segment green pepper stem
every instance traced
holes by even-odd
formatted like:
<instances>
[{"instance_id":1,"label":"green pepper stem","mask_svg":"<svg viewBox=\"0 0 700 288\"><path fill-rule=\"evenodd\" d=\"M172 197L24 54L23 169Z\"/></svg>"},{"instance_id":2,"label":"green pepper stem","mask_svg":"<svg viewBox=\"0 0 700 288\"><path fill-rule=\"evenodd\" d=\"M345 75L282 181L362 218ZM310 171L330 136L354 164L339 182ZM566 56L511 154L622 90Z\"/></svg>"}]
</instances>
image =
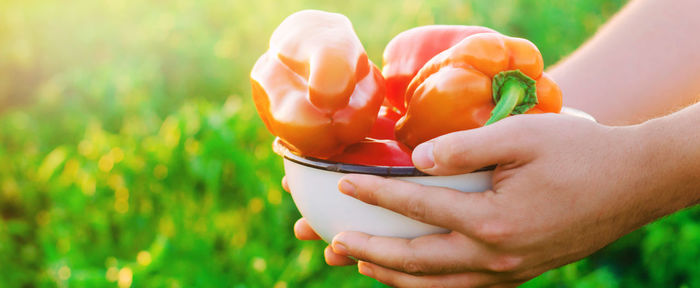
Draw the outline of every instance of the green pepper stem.
<instances>
[{"instance_id":1,"label":"green pepper stem","mask_svg":"<svg viewBox=\"0 0 700 288\"><path fill-rule=\"evenodd\" d=\"M501 93L500 98L495 107L491 112L491 116L485 125L489 125L510 115L516 107L524 100L527 88L523 86L519 80L515 79L507 79L500 90Z\"/></svg>"}]
</instances>

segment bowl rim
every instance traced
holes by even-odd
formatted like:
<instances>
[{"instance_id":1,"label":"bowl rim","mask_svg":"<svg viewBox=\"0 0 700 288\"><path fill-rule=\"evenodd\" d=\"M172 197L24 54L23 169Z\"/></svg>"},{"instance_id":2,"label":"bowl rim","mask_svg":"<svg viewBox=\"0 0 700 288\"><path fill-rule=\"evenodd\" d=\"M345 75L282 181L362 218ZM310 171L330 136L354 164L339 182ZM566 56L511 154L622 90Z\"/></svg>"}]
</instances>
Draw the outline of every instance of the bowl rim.
<instances>
[{"instance_id":1,"label":"bowl rim","mask_svg":"<svg viewBox=\"0 0 700 288\"><path fill-rule=\"evenodd\" d=\"M419 170L413 166L374 166L334 162L300 155L293 153L283 141L277 136L272 145L275 153L290 161L304 166L329 171L342 173L365 174L381 176L394 176L405 177L428 176L433 176ZM473 171L472 173L486 171L495 170L496 164Z\"/></svg>"},{"instance_id":2,"label":"bowl rim","mask_svg":"<svg viewBox=\"0 0 700 288\"><path fill-rule=\"evenodd\" d=\"M372 166L355 164L351 164L335 162L299 155L292 152L284 142L278 137L276 137L272 144L275 153L292 162L305 166L318 169L335 172L345 173L366 174L382 176L398 176L403 177L426 176L433 176L419 170L413 166ZM597 120L589 114L578 109L563 106L559 114L566 114L583 118L597 123ZM496 170L497 165L492 165L471 172L471 173Z\"/></svg>"}]
</instances>

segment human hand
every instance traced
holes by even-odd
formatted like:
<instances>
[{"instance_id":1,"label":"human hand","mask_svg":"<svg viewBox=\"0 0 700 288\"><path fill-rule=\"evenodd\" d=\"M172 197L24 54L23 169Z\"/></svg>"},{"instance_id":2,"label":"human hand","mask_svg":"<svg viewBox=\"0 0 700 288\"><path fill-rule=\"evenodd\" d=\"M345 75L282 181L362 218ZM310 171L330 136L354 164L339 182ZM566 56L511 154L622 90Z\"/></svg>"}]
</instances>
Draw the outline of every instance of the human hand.
<instances>
[{"instance_id":1,"label":"human hand","mask_svg":"<svg viewBox=\"0 0 700 288\"><path fill-rule=\"evenodd\" d=\"M659 193L664 186L649 166L651 157L646 153L644 137L638 126L626 127L609 127L569 116L547 114L513 116L487 127L445 135L418 146L413 155L414 164L423 171L437 176L465 173L493 164L499 164L493 175L493 189L482 193L465 193L445 188L431 187L408 182L368 175L346 175L339 183L340 191L372 205L381 206L423 222L452 229L452 233L423 236L411 240L373 236L358 232L342 232L333 239L331 251L326 250L326 258L329 264L345 255L359 259L358 268L361 273L393 286L409 287L442 286L446 287L501 286L515 286L553 268L581 259L629 232L673 209L670 197ZM307 226L302 218L295 227L299 239Z\"/></svg>"}]
</instances>

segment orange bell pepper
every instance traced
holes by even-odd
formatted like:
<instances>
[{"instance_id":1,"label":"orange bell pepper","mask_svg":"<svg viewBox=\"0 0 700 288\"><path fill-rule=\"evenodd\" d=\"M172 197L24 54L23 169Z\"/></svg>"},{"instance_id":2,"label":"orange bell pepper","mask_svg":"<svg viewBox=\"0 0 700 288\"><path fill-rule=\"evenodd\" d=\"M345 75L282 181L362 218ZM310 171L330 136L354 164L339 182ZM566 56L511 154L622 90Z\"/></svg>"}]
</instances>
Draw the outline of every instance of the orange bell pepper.
<instances>
[{"instance_id":1,"label":"orange bell pepper","mask_svg":"<svg viewBox=\"0 0 700 288\"><path fill-rule=\"evenodd\" d=\"M384 98L385 84L380 71L369 59L349 20L344 15L311 10L296 12L286 18L273 33L268 51L258 59L251 73L252 94L258 112L269 131L278 136L291 148L302 155L320 158L327 158L342 151L345 147L361 140L370 132Z\"/></svg>"},{"instance_id":2,"label":"orange bell pepper","mask_svg":"<svg viewBox=\"0 0 700 288\"><path fill-rule=\"evenodd\" d=\"M525 39L509 37L496 33L481 33L467 37L451 48L440 53L425 64L409 84L405 95L407 106L407 112L397 123L395 129L396 139L411 148L432 138L455 131L471 129L487 125L513 114L532 113L560 112L562 104L562 94L559 88L543 71L543 62L541 54L534 44Z\"/></svg>"},{"instance_id":3,"label":"orange bell pepper","mask_svg":"<svg viewBox=\"0 0 700 288\"><path fill-rule=\"evenodd\" d=\"M382 73L386 81L386 100L404 114L406 109L404 96L408 85L425 63L439 53L453 46L466 37L479 33L496 32L488 28L476 26L442 25L430 25L413 28L402 32L393 38L387 45L383 54L383 66Z\"/></svg>"}]
</instances>

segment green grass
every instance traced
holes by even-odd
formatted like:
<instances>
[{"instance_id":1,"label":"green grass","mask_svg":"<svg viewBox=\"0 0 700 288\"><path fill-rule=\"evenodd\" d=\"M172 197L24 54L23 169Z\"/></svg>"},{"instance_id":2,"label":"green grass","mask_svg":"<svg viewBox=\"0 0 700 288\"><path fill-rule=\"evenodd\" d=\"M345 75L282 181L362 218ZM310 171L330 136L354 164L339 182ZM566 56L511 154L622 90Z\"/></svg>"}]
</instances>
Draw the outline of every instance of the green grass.
<instances>
[{"instance_id":1,"label":"green grass","mask_svg":"<svg viewBox=\"0 0 700 288\"><path fill-rule=\"evenodd\" d=\"M270 151L271 136L258 118L250 98L248 74L255 60L265 51L269 36L284 17L300 9L313 8L343 13L351 19L372 60L380 64L383 47L396 33L415 26L431 24L464 24L489 26L506 34L528 38L540 47L547 65L553 64L576 48L623 5L623 1L369 1L137 1L65 1L13 0L0 2L0 287L332 287L381 287L379 283L355 273L354 267L332 268L323 263L323 243L295 241L291 226L299 216L292 202L278 185L283 173L280 159ZM691 209L664 219L627 236L589 258L542 275L528 284L533 287L560 287L675 286L700 287L700 210Z\"/></svg>"}]
</instances>

